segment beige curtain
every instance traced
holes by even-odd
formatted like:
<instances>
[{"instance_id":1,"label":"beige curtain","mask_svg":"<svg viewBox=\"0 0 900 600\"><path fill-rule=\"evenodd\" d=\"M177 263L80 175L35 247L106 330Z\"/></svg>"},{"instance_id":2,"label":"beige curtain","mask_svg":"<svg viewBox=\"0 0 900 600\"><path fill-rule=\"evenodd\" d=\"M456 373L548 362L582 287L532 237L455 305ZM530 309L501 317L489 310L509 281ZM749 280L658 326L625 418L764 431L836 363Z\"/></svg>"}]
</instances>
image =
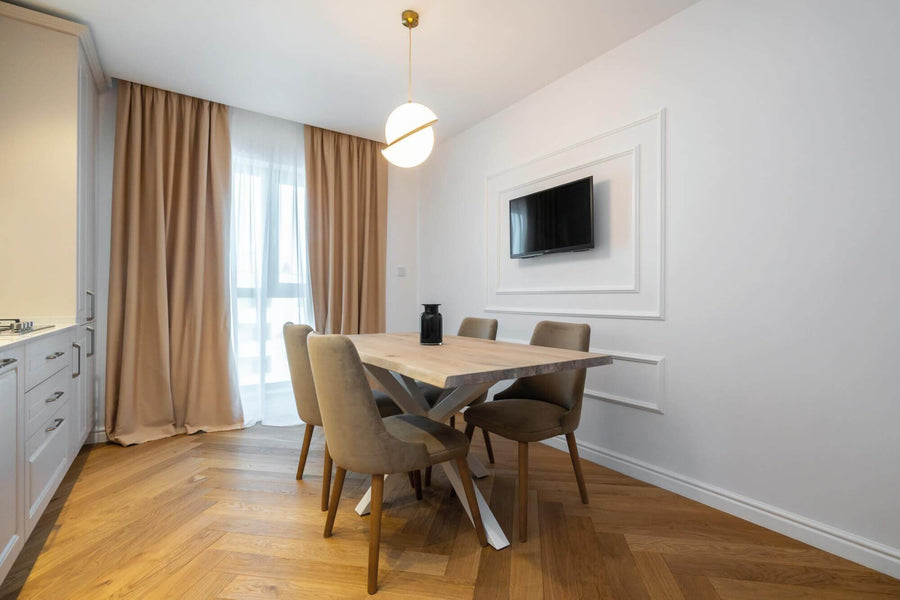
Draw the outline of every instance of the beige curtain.
<instances>
[{"instance_id":1,"label":"beige curtain","mask_svg":"<svg viewBox=\"0 0 900 600\"><path fill-rule=\"evenodd\" d=\"M383 332L385 327L385 274L387 187L387 163L379 151L385 146L377 142L306 125L305 131L309 250L310 270L316 330L322 332L351 334L358 333Z\"/></svg>"},{"instance_id":2,"label":"beige curtain","mask_svg":"<svg viewBox=\"0 0 900 600\"><path fill-rule=\"evenodd\" d=\"M230 351L228 302L226 296L226 244L230 175L230 143L226 106L128 82L119 82L114 165L106 394L106 428L109 438L125 446L186 432L210 431L240 428L243 422Z\"/></svg>"}]
</instances>

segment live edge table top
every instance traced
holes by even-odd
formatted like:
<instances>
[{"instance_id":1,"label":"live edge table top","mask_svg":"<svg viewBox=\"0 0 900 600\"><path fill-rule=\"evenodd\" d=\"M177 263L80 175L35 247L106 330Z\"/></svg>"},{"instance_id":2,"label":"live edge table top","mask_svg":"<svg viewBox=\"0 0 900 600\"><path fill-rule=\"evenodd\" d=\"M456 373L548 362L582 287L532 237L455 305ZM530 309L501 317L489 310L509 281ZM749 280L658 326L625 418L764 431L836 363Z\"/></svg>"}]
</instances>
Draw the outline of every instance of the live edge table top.
<instances>
[{"instance_id":1,"label":"live edge table top","mask_svg":"<svg viewBox=\"0 0 900 600\"><path fill-rule=\"evenodd\" d=\"M363 363L386 369L441 388L454 388L464 385L480 384L610 364L613 359L608 355L506 342L454 336L444 336L442 345L421 345L418 333L381 333L348 336L354 344Z\"/></svg>"}]
</instances>

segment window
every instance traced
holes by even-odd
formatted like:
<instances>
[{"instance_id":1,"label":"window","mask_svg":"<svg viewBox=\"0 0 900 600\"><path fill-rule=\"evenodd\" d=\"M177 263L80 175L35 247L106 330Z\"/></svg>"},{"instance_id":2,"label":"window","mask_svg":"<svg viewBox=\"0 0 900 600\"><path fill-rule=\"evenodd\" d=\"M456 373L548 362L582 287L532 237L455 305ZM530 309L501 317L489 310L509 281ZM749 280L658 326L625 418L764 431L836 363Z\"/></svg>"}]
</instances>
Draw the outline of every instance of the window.
<instances>
[{"instance_id":1,"label":"window","mask_svg":"<svg viewBox=\"0 0 900 600\"><path fill-rule=\"evenodd\" d=\"M261 422L276 425L297 424L299 420L294 401L282 333L284 322L311 323L313 319L309 283L305 214L305 182L302 125L232 109L232 184L231 229L232 331L234 352L246 424Z\"/></svg>"}]
</instances>

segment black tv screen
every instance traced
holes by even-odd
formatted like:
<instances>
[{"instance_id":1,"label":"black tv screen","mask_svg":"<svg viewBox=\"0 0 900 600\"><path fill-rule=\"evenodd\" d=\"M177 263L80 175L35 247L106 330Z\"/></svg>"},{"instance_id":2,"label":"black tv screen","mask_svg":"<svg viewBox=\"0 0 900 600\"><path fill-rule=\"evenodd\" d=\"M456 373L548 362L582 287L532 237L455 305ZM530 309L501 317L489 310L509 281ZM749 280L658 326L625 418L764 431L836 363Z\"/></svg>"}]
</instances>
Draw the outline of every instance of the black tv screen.
<instances>
[{"instance_id":1,"label":"black tv screen","mask_svg":"<svg viewBox=\"0 0 900 600\"><path fill-rule=\"evenodd\" d=\"M510 233L510 258L526 258L551 253L590 249L594 247L593 230L593 177L588 177L510 200L509 205Z\"/></svg>"}]
</instances>

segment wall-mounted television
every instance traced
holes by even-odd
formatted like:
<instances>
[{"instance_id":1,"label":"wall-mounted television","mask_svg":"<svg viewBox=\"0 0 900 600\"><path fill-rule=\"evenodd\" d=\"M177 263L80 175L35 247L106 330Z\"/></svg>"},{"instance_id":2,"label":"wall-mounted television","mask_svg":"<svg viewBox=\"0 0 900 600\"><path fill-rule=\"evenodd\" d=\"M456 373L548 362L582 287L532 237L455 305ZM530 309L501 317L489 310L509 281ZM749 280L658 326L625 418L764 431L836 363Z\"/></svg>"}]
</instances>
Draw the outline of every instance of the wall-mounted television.
<instances>
[{"instance_id":1,"label":"wall-mounted television","mask_svg":"<svg viewBox=\"0 0 900 600\"><path fill-rule=\"evenodd\" d=\"M554 253L587 250L594 247L593 226L593 177L588 177L509 200L510 258L529 258Z\"/></svg>"}]
</instances>

